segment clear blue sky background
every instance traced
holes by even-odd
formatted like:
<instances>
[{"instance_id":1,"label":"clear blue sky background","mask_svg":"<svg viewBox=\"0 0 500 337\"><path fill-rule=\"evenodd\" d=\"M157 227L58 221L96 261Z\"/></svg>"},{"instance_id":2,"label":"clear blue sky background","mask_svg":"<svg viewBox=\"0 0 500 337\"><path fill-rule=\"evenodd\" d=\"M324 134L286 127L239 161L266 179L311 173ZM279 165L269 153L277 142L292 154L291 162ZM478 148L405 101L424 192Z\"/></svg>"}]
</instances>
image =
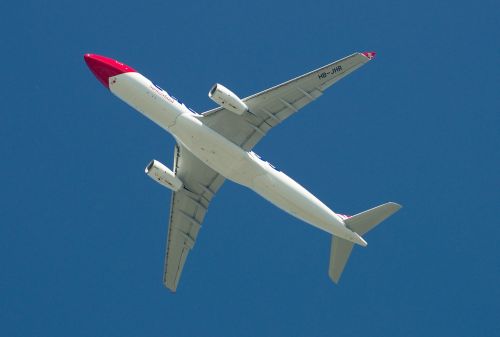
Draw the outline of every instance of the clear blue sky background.
<instances>
[{"instance_id":1,"label":"clear blue sky background","mask_svg":"<svg viewBox=\"0 0 500 337\"><path fill-rule=\"evenodd\" d=\"M256 1L248 2L94 1L46 1L2 2L0 152L0 336L385 336L498 336L500 307L499 219L500 201L499 1L424 1ZM356 51L377 50L377 59L333 87L325 95L272 131L254 150L309 189L334 210L350 215L387 201L398 201L405 208L367 236L368 249L356 248L338 287L327 276L330 236L287 215L248 190L228 181L214 199L195 247L189 257L176 295L163 288L162 275L170 192L151 181L142 171L152 157L172 165L174 138L108 93L89 71L82 59L85 52L104 54L131 65L199 112L216 106L206 96L211 85L218 81L244 97Z\"/></svg>"}]
</instances>

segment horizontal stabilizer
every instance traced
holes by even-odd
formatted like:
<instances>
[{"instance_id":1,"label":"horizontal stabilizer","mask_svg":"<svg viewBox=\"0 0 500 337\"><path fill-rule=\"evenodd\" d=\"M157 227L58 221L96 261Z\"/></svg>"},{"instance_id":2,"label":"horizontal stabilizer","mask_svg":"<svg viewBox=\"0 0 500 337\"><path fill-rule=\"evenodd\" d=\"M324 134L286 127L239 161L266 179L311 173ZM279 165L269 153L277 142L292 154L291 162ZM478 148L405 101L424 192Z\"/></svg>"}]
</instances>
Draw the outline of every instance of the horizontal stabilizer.
<instances>
[{"instance_id":1,"label":"horizontal stabilizer","mask_svg":"<svg viewBox=\"0 0 500 337\"><path fill-rule=\"evenodd\" d=\"M372 229L384 220L399 210L402 206L396 203L392 202L388 202L388 203L381 205L363 212L357 214L344 220L345 225L350 229L355 232L362 236L363 235Z\"/></svg>"}]
</instances>

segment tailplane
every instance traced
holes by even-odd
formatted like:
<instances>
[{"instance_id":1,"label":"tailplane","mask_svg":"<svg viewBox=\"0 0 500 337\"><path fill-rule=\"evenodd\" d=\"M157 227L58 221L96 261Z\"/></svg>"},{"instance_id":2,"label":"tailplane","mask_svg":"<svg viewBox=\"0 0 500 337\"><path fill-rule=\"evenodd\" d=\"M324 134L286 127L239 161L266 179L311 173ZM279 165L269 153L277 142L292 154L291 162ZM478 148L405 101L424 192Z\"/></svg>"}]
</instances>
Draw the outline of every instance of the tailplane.
<instances>
[{"instance_id":1,"label":"tailplane","mask_svg":"<svg viewBox=\"0 0 500 337\"><path fill-rule=\"evenodd\" d=\"M384 220L396 212L401 208L401 205L393 202L389 202L347 218L344 221L346 227L355 232L361 236L363 235L375 227ZM330 278L336 283L338 283L352 250L354 244L351 242L335 236L333 236L332 240L329 271Z\"/></svg>"}]
</instances>

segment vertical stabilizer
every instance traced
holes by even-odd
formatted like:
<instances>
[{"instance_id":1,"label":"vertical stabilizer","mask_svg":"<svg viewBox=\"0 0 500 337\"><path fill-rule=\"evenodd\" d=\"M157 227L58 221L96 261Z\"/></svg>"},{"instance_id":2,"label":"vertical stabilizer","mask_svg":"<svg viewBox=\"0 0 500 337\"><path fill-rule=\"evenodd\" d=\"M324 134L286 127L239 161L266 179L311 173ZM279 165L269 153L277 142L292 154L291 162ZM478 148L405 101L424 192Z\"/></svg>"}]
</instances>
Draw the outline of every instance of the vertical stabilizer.
<instances>
[{"instance_id":1,"label":"vertical stabilizer","mask_svg":"<svg viewBox=\"0 0 500 337\"><path fill-rule=\"evenodd\" d=\"M332 235L331 252L329 271L329 275L333 282L338 283L343 271L347 261L352 251L354 243L338 237Z\"/></svg>"}]
</instances>

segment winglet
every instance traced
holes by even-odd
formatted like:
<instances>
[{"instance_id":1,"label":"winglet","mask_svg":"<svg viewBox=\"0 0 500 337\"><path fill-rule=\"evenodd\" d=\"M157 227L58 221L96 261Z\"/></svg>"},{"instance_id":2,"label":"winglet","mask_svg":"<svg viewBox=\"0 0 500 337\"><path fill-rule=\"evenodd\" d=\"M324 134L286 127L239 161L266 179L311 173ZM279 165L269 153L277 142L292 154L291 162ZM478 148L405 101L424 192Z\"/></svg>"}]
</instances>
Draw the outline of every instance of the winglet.
<instances>
[{"instance_id":1,"label":"winglet","mask_svg":"<svg viewBox=\"0 0 500 337\"><path fill-rule=\"evenodd\" d=\"M376 54L377 53L372 51L370 52L362 52L361 54L368 58L370 60L374 58L375 58Z\"/></svg>"}]
</instances>

